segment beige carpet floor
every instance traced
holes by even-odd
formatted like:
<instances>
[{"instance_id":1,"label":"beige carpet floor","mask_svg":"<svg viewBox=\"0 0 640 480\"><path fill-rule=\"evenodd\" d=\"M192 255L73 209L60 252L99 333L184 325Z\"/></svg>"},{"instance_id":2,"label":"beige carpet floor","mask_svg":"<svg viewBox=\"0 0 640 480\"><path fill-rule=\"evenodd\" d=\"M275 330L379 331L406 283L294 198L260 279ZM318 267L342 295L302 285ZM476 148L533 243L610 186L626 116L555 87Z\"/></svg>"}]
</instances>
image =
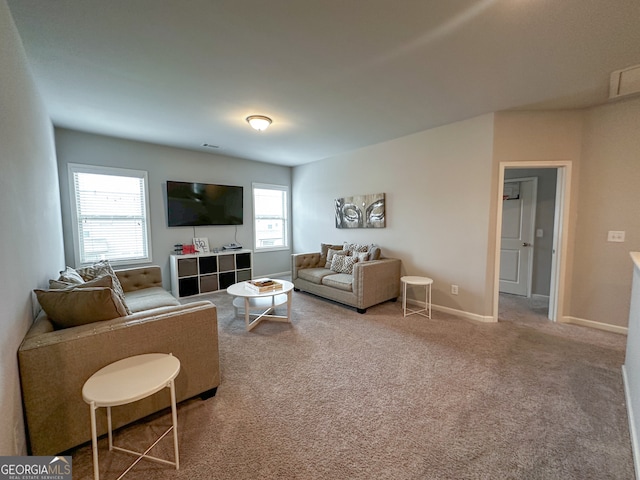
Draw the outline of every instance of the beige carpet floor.
<instances>
[{"instance_id":1,"label":"beige carpet floor","mask_svg":"<svg viewBox=\"0 0 640 480\"><path fill-rule=\"evenodd\" d=\"M208 296L218 306L222 381L216 397L206 400L194 399L178 405L181 470L143 460L125 479L630 479L635 478L621 373L626 340L624 336L535 319L523 312L509 316L501 300L504 322L483 324L435 312L432 320L416 316L402 318L400 302L382 304L363 314L307 294L294 293L293 324L264 322L252 332L245 332L243 319L234 317L229 296L223 293ZM164 412L116 432L116 441L134 449L145 449L151 438L170 424L170 415ZM105 438L100 440L101 478L115 479L132 458L125 454L107 451ZM91 448L87 444L72 451L74 478L92 478ZM172 443L166 438L154 450L155 455L171 457Z\"/></svg>"}]
</instances>

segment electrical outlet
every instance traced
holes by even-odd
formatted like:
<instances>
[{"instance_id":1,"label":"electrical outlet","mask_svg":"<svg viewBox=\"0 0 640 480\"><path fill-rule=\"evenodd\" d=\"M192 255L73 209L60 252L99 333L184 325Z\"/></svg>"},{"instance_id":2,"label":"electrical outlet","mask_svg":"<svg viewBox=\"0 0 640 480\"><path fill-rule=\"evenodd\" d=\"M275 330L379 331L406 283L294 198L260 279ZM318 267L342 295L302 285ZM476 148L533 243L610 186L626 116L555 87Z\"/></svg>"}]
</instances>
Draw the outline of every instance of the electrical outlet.
<instances>
[{"instance_id":1,"label":"electrical outlet","mask_svg":"<svg viewBox=\"0 0 640 480\"><path fill-rule=\"evenodd\" d=\"M607 241L610 242L619 242L621 243L625 241L625 231L608 231Z\"/></svg>"},{"instance_id":2,"label":"electrical outlet","mask_svg":"<svg viewBox=\"0 0 640 480\"><path fill-rule=\"evenodd\" d=\"M458 285L452 284L451 287L451 294L456 295L458 295Z\"/></svg>"}]
</instances>

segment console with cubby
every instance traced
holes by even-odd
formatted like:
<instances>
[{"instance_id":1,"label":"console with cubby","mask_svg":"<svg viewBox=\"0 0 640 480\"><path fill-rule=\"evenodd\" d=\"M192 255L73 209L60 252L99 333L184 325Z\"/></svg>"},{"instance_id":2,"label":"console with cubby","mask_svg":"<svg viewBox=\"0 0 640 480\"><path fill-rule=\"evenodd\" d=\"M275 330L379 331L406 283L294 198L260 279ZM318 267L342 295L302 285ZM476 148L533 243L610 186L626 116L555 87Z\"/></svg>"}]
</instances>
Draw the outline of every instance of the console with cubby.
<instances>
[{"instance_id":1,"label":"console with cubby","mask_svg":"<svg viewBox=\"0 0 640 480\"><path fill-rule=\"evenodd\" d=\"M252 251L245 249L230 251L223 251L215 253L206 253L182 255L170 255L171 282L172 294L178 298L211 293L224 290L235 283L252 279Z\"/></svg>"}]
</instances>

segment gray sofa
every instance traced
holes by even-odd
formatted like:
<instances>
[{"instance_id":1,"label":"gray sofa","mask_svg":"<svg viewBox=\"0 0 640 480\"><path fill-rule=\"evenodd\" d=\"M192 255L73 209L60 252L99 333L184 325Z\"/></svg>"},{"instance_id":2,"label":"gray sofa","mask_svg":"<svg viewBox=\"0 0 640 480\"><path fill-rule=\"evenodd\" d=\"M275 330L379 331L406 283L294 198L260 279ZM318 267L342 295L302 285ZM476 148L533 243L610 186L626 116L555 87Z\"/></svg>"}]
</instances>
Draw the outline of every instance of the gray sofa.
<instances>
[{"instance_id":1,"label":"gray sofa","mask_svg":"<svg viewBox=\"0 0 640 480\"><path fill-rule=\"evenodd\" d=\"M400 293L401 260L393 258L383 258L377 246L372 260L360 261L352 265L352 273L343 273L332 270L327 263L327 253L330 248L337 249L342 249L342 245L330 245L322 244L320 252L292 254L292 280L295 290L314 294L356 308L359 313L365 313L368 307L390 300L395 301Z\"/></svg>"},{"instance_id":2,"label":"gray sofa","mask_svg":"<svg viewBox=\"0 0 640 480\"><path fill-rule=\"evenodd\" d=\"M182 305L163 288L160 266L151 266L115 271L123 290L127 305L132 313L120 317L57 330L44 311L40 313L19 348L18 355L20 374L30 453L34 455L54 455L91 440L89 406L83 401L81 392L84 382L100 368L125 357L147 353L171 353L181 361L181 370L175 381L177 402L199 395L206 397L213 396L220 381L218 347L217 311L214 303L203 301ZM114 429L170 406L169 391L163 390L143 400L113 409L112 418ZM98 409L98 436L107 432L105 409Z\"/></svg>"}]
</instances>

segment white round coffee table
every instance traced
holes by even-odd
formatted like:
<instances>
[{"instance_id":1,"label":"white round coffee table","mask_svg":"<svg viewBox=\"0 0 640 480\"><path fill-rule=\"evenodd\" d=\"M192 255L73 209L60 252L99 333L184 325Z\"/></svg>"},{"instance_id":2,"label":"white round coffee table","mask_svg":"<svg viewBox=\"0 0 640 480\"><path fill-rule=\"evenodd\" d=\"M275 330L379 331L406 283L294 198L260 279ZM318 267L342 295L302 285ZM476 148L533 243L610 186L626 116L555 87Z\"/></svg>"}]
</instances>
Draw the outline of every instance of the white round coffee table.
<instances>
[{"instance_id":1,"label":"white round coffee table","mask_svg":"<svg viewBox=\"0 0 640 480\"><path fill-rule=\"evenodd\" d=\"M106 407L107 412L109 450L116 450L138 456L134 463L125 470L119 478L121 478L143 458L179 467L176 401L174 381L180 370L180 363L178 359L170 354L158 353L153 353L129 357L107 365L92 375L85 383L82 390L83 399L90 407L94 476L95 480L99 480L99 470L97 440L96 415L97 408ZM172 425L143 453L133 451L119 447L113 445L111 415L111 407L124 405L147 397L165 388L169 388L171 397ZM175 462L147 455L149 451L163 438L173 430Z\"/></svg>"},{"instance_id":2,"label":"white round coffee table","mask_svg":"<svg viewBox=\"0 0 640 480\"><path fill-rule=\"evenodd\" d=\"M403 316L405 317L412 314L418 314L431 319L431 288L433 281L431 278L419 276L404 276L400 278L403 285ZM412 285L425 286L425 308L423 309L415 310L407 309L407 285Z\"/></svg>"},{"instance_id":3,"label":"white round coffee table","mask_svg":"<svg viewBox=\"0 0 640 480\"><path fill-rule=\"evenodd\" d=\"M241 282L234 284L227 288L227 293L235 297L233 301L234 309L237 316L238 314L238 308L244 308L246 330L250 331L263 320L267 320L285 322L291 322L291 305L292 299L293 283L285 280L275 280L282 285L281 289L259 293L249 289L246 285L247 282ZM286 303L287 307L287 312L286 316L274 314L275 307ZM258 310L262 313L251 313L251 310ZM251 319L252 315L257 318Z\"/></svg>"}]
</instances>

